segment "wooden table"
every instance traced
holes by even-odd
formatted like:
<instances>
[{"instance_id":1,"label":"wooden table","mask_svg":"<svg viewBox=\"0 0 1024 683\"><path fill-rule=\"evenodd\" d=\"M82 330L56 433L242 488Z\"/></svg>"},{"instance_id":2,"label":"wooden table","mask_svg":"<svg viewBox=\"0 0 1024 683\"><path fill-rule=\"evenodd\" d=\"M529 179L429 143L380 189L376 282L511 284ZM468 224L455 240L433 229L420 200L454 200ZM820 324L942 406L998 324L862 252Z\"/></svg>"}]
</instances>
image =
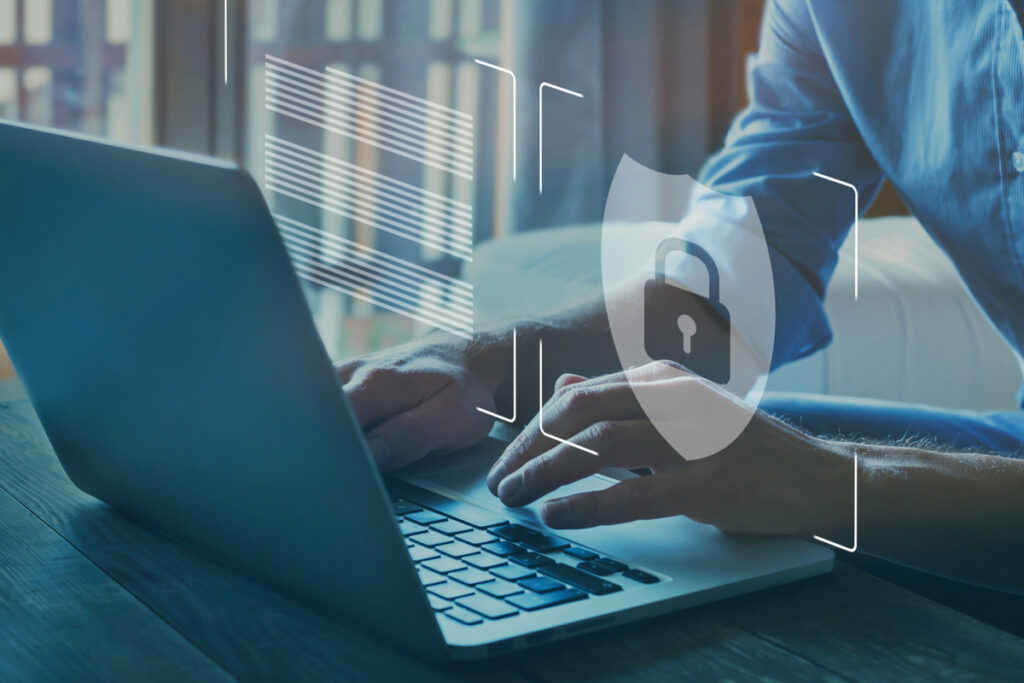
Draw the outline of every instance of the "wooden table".
<instances>
[{"instance_id":1,"label":"wooden table","mask_svg":"<svg viewBox=\"0 0 1024 683\"><path fill-rule=\"evenodd\" d=\"M1020 678L1024 670L1024 641L846 565L839 564L833 574L477 664L434 668L291 600L127 519L76 489L65 476L28 402L0 403L0 680L51 679L182 680L349 679L382 681L460 679L508 681L689 680L933 680L953 678L991 681Z\"/></svg>"}]
</instances>

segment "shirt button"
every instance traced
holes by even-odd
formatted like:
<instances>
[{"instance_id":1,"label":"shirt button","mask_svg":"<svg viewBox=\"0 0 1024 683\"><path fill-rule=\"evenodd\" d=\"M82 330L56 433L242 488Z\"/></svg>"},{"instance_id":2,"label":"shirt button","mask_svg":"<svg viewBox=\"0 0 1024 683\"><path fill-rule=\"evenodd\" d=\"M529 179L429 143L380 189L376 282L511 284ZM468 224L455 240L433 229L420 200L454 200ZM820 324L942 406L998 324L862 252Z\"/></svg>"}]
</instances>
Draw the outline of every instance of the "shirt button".
<instances>
[{"instance_id":1,"label":"shirt button","mask_svg":"<svg viewBox=\"0 0 1024 683\"><path fill-rule=\"evenodd\" d=\"M1011 158L1012 162L1014 168L1017 172L1024 173L1024 151L1018 150L1013 153Z\"/></svg>"}]
</instances>

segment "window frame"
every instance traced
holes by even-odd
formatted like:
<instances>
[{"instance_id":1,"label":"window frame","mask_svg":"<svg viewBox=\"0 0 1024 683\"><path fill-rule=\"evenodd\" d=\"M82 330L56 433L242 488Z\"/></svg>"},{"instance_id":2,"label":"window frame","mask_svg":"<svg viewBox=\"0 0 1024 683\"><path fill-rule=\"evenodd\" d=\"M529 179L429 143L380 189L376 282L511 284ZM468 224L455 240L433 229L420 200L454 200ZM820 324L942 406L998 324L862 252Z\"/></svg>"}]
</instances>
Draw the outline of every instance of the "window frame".
<instances>
[{"instance_id":1,"label":"window frame","mask_svg":"<svg viewBox=\"0 0 1024 683\"><path fill-rule=\"evenodd\" d=\"M159 145L233 160L241 164L245 162L247 74L247 47L245 33L248 5L247 0L158 0L154 9L153 71L154 141ZM223 77L225 54L227 58L227 81Z\"/></svg>"}]
</instances>

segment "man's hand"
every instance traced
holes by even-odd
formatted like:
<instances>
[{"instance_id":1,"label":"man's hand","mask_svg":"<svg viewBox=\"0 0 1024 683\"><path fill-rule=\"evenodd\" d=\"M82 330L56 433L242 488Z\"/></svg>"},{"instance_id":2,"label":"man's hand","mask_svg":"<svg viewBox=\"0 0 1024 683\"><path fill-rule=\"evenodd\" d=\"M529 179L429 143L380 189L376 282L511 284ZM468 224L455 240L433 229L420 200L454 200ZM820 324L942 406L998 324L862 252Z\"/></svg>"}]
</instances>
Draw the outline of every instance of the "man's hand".
<instances>
[{"instance_id":1,"label":"man's hand","mask_svg":"<svg viewBox=\"0 0 1024 683\"><path fill-rule=\"evenodd\" d=\"M852 458L845 445L816 439L762 413L757 413L743 435L722 453L689 463L667 444L641 410L624 372L588 380L575 375L562 376L544 410L545 430L599 452L596 457L542 436L536 418L509 447L490 472L487 485L507 506L523 506L563 486L608 467L651 468L653 475L626 480L604 490L549 500L541 510L545 523L556 528L578 528L680 514L734 533L805 535L852 527ZM631 372L633 382L662 382L669 400L675 392L698 392L700 401L719 402L725 409L742 409L722 388L693 375L680 377L657 362Z\"/></svg>"},{"instance_id":2,"label":"man's hand","mask_svg":"<svg viewBox=\"0 0 1024 683\"><path fill-rule=\"evenodd\" d=\"M505 366L493 361L502 351L498 344L482 350L460 342L418 342L337 364L337 370L360 424L366 432L369 445L379 467L383 470L397 469L434 452L450 452L469 447L486 437L493 421L475 408L494 409L494 394L501 379L494 369Z\"/></svg>"}]
</instances>

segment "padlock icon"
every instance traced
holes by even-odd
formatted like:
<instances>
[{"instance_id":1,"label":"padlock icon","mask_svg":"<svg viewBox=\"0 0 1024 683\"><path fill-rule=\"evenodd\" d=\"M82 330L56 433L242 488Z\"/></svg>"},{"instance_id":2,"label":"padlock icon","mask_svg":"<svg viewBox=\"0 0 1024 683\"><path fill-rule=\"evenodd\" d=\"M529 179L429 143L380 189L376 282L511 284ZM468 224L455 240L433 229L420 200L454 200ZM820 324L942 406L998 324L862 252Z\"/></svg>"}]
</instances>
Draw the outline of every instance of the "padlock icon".
<instances>
[{"instance_id":1,"label":"padlock icon","mask_svg":"<svg viewBox=\"0 0 1024 683\"><path fill-rule=\"evenodd\" d=\"M671 237L659 243L655 259L655 277L644 284L645 311L644 332L644 345L647 355L653 360L673 360L693 372L719 384L727 384L730 377L730 312L719 300L720 286L718 269L710 254L700 245L681 238ZM667 256L676 251L691 255L702 261L708 273L709 288L707 297L667 283L664 275ZM667 318L651 304L657 299L663 301L672 313Z\"/></svg>"}]
</instances>

